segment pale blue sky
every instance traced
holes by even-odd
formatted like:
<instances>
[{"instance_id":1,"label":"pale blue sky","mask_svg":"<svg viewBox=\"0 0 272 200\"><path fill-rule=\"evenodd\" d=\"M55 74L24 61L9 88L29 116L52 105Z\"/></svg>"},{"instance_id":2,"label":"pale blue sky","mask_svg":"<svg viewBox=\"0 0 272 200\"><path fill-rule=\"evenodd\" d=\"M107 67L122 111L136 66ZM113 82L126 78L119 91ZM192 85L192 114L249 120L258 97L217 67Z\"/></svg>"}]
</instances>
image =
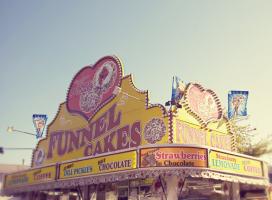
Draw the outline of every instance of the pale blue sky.
<instances>
[{"instance_id":1,"label":"pale blue sky","mask_svg":"<svg viewBox=\"0 0 272 200\"><path fill-rule=\"evenodd\" d=\"M10 124L21 130L34 132L32 121L32 113L44 113L48 115L50 122L54 117L60 103L65 101L68 87L75 73L87 64L93 63L105 55L118 55L123 62L125 74L133 74L136 86L140 89L149 90L152 103L163 103L171 97L171 77L176 74L186 82L198 82L216 92L226 108L227 104L227 94L229 90L250 90L248 108L252 125L258 129L259 137L263 137L272 132L271 126L272 100L272 95L269 89L272 85L272 1L244 0L205 0L201 1L193 0L162 1L154 0L129 1L121 0L74 1L70 0L47 1L17 0L7 1L1 0L0 5L0 89L1 95L0 116L0 146L9 147L35 147L37 140L29 135L10 134L5 131ZM0 155L0 163L9 163L20 164L24 158L30 165L31 151L7 151L4 155Z\"/></svg>"}]
</instances>

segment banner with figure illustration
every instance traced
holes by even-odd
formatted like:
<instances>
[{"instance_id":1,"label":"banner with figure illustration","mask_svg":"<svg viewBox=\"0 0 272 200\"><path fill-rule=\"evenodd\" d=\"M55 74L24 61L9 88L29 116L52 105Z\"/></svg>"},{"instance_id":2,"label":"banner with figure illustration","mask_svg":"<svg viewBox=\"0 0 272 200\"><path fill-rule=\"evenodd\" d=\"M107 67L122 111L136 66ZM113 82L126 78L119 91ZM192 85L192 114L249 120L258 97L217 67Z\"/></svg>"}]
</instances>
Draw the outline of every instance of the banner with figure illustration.
<instances>
[{"instance_id":1,"label":"banner with figure illustration","mask_svg":"<svg viewBox=\"0 0 272 200\"><path fill-rule=\"evenodd\" d=\"M41 114L33 114L32 119L33 119L33 123L35 127L36 131L36 137L37 139L42 137L44 129L46 125L47 119L47 115Z\"/></svg>"},{"instance_id":2,"label":"banner with figure illustration","mask_svg":"<svg viewBox=\"0 0 272 200\"><path fill-rule=\"evenodd\" d=\"M172 85L172 89L171 104L174 105L175 105L180 101L183 96L185 89L186 85L179 77L175 76L173 78Z\"/></svg>"},{"instance_id":3,"label":"banner with figure illustration","mask_svg":"<svg viewBox=\"0 0 272 200\"><path fill-rule=\"evenodd\" d=\"M230 119L234 117L241 116L247 116L247 109L248 91L230 91L228 94L228 118Z\"/></svg>"}]
</instances>

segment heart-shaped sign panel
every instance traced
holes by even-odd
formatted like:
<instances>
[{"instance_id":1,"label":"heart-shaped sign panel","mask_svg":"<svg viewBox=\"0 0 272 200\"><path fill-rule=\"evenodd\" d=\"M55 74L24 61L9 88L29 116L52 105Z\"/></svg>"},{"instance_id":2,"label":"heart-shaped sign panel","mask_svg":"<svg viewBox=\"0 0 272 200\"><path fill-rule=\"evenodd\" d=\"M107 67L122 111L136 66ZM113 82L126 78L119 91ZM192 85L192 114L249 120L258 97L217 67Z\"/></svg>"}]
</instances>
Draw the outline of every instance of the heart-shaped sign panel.
<instances>
[{"instance_id":1,"label":"heart-shaped sign panel","mask_svg":"<svg viewBox=\"0 0 272 200\"><path fill-rule=\"evenodd\" d=\"M77 113L89 120L94 116L97 111L105 105L112 99L116 96L113 94L114 88L121 86L121 81L123 74L122 66L120 61L117 57L107 56L102 58L98 61L92 66L87 66L82 69L76 74L71 83L68 91L67 98L67 107L68 111L73 113Z\"/></svg>"},{"instance_id":2,"label":"heart-shaped sign panel","mask_svg":"<svg viewBox=\"0 0 272 200\"><path fill-rule=\"evenodd\" d=\"M198 85L200 84L190 83L187 88L185 92L185 98L187 103L187 107L189 111L190 112L197 118L199 119L201 123L207 123L210 121L217 120L221 118L222 116L222 110L220 102L218 98L215 93L211 90L205 90L202 86Z\"/></svg>"}]
</instances>

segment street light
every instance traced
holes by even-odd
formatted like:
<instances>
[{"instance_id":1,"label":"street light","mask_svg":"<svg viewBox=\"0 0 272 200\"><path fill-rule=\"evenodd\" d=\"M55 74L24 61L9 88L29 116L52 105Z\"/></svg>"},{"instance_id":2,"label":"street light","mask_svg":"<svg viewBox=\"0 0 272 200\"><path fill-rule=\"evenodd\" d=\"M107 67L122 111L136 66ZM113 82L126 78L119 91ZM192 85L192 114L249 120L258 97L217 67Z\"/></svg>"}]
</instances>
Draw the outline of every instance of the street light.
<instances>
[{"instance_id":1,"label":"street light","mask_svg":"<svg viewBox=\"0 0 272 200\"><path fill-rule=\"evenodd\" d=\"M13 132L17 132L30 135L36 136L36 134L28 132L15 129L14 128L13 126L9 126L7 129L7 132L12 133Z\"/></svg>"}]
</instances>

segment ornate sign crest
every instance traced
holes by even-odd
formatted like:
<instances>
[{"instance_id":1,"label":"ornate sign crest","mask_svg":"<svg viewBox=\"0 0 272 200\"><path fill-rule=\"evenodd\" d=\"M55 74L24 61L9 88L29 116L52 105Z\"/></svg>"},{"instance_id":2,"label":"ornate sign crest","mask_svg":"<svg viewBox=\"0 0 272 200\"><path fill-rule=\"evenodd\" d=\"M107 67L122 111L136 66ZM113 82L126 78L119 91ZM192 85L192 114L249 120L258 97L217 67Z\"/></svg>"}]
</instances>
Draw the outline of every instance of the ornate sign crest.
<instances>
[{"instance_id":1,"label":"ornate sign crest","mask_svg":"<svg viewBox=\"0 0 272 200\"><path fill-rule=\"evenodd\" d=\"M159 104L149 104L148 92L137 89L132 80L132 75L123 76L122 65L117 57L108 56L101 59L92 66L87 66L80 70L74 77L70 85L67 96L67 101L61 104L57 113L53 121L48 125L46 137L40 140L32 156L32 166L41 166L63 161L81 158L81 157L94 156L132 148L147 144L162 144L168 142L170 122L165 108Z\"/></svg>"},{"instance_id":2,"label":"ornate sign crest","mask_svg":"<svg viewBox=\"0 0 272 200\"><path fill-rule=\"evenodd\" d=\"M115 96L113 92L116 86L120 86L123 73L122 70L122 66L120 60L116 57L106 56L108 57L104 57L98 61L92 66L87 66L78 72L72 81L67 95L67 108L69 112L81 114L85 119L90 120L100 108L107 104L110 100L114 98Z\"/></svg>"},{"instance_id":3,"label":"ornate sign crest","mask_svg":"<svg viewBox=\"0 0 272 200\"><path fill-rule=\"evenodd\" d=\"M207 89L209 90L204 89L201 85L194 83L190 83L187 87L185 93L185 109L195 117L202 125L202 126L206 126L210 121L214 121L220 119L222 116L222 110L220 102L218 98L215 93L211 90Z\"/></svg>"}]
</instances>

